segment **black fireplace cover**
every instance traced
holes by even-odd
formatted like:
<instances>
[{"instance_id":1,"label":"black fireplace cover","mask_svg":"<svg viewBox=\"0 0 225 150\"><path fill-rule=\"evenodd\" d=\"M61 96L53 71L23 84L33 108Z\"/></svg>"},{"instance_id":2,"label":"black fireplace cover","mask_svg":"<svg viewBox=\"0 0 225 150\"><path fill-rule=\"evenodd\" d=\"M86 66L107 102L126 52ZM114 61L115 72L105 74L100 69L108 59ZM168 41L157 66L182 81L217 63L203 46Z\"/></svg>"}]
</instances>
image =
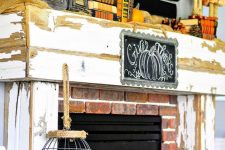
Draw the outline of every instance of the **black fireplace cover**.
<instances>
[{"instance_id":1,"label":"black fireplace cover","mask_svg":"<svg viewBox=\"0 0 225 150\"><path fill-rule=\"evenodd\" d=\"M92 150L161 150L161 116L133 116L125 115L127 116L121 115L101 115L79 114L71 114L72 121L72 125L71 130L84 130L88 132L88 137L86 139ZM63 125L61 117L63 113L59 113L59 129L62 129Z\"/></svg>"}]
</instances>

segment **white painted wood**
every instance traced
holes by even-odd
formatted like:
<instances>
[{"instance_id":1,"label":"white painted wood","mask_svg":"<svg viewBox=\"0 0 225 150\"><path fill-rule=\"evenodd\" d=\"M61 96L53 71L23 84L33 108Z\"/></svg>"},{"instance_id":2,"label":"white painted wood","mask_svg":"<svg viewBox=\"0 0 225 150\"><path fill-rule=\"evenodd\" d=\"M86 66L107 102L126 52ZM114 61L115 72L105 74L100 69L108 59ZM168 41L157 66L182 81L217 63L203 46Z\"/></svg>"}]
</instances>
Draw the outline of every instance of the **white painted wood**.
<instances>
[{"instance_id":1,"label":"white painted wood","mask_svg":"<svg viewBox=\"0 0 225 150\"><path fill-rule=\"evenodd\" d=\"M14 79L25 78L26 76L26 62L18 61L10 61L8 62L0 62L0 80L3 79Z\"/></svg>"},{"instance_id":2,"label":"white painted wood","mask_svg":"<svg viewBox=\"0 0 225 150\"><path fill-rule=\"evenodd\" d=\"M70 55L60 54L47 52L39 51L37 56L30 60L30 77L50 80L54 79L55 80L61 80L62 78L61 68L63 63L67 63L69 67L70 81L89 83L106 84L111 85L122 86L120 78L120 61L113 61L94 58L85 57ZM178 69L178 79L179 83L177 89L175 89L176 92L199 93L211 93L221 95L225 95L225 84L220 83L225 83L225 79L224 75L218 75L206 73L189 71ZM153 88L156 89L161 89L159 88Z\"/></svg>"},{"instance_id":3,"label":"white painted wood","mask_svg":"<svg viewBox=\"0 0 225 150\"><path fill-rule=\"evenodd\" d=\"M23 17L18 15L19 14L13 13L15 14L0 14L0 27L1 31L0 35L0 39L3 38L9 38L11 34L15 33L16 32L22 32L22 24L21 24Z\"/></svg>"},{"instance_id":4,"label":"white painted wood","mask_svg":"<svg viewBox=\"0 0 225 150\"><path fill-rule=\"evenodd\" d=\"M196 113L194 110L194 96L192 95L188 95L190 96L178 96L178 106L179 116L177 140L178 147L181 149L194 150L195 148L195 143L196 145L195 139L196 133L197 135L195 128L196 130Z\"/></svg>"},{"instance_id":5,"label":"white painted wood","mask_svg":"<svg viewBox=\"0 0 225 150\"><path fill-rule=\"evenodd\" d=\"M46 135L48 131L53 130L57 130L58 128L58 84L54 84L41 82L36 82L34 83L33 84L33 112L33 122L32 127L33 125L32 136L32 150L41 150L46 142L47 140Z\"/></svg>"},{"instance_id":6,"label":"white painted wood","mask_svg":"<svg viewBox=\"0 0 225 150\"><path fill-rule=\"evenodd\" d=\"M102 54L102 53L109 54L113 54L120 55L120 32L124 29L129 30L133 30L133 28L125 28L117 26L113 27L102 27L100 23L98 25L97 21L104 21L105 25L106 24L111 22L109 21L82 16L75 14L57 11L53 10L49 10L50 13L49 18L49 25L51 24L52 31L48 31L44 30L37 26L32 22L30 22L30 45L33 46L58 49L65 50L78 51L95 53ZM176 38L179 44L178 48L179 52L178 54L180 58L193 58L191 57L199 58L203 60L211 61L215 60L225 67L225 62L223 58L225 57L225 53L219 51L215 53L208 50L208 48L203 48L201 44L205 42L211 46L215 45L215 42L182 34L171 32L167 32L168 38ZM55 21L59 16L65 16L65 20L71 22L71 24L81 24L81 29L75 29L68 27L57 27ZM137 29L136 32L141 32L148 33L153 35L164 36L163 34L160 34L161 30L151 29ZM96 23L90 23L89 19L96 21Z\"/></svg>"},{"instance_id":7,"label":"white painted wood","mask_svg":"<svg viewBox=\"0 0 225 150\"><path fill-rule=\"evenodd\" d=\"M111 61L100 59L75 56L62 54L54 54L57 53L61 53L60 50L87 52L97 54L103 54L120 55L120 33L124 28L118 24L113 27L106 27L102 25L104 20L87 17L82 17L76 14L62 12L53 10L48 10L50 14L48 20L51 31L44 30L32 22L30 22L30 45L33 46L49 48L55 48L54 53L43 52L38 52L38 55L30 59L30 77L51 80L61 80L61 67L64 62L68 63L71 69L70 73L71 81L89 83L105 84L121 86L120 77L120 61ZM181 91L193 93L210 93L221 95L225 95L225 85L221 84L221 82L225 82L225 76L215 74L192 71L188 71L179 69L179 83L176 91ZM216 43L212 41L204 40L196 37L179 34L177 33L167 32L167 36L170 38L175 38L179 41L178 52L178 58L191 58L195 57L204 61L216 61L220 63L222 67L225 67L225 55L222 51L212 52L206 48L202 48L202 44L205 42L212 46ZM65 20L70 22L72 24L81 24L81 29L76 29L64 26L65 27L57 27L55 21L60 16L65 16ZM137 29L136 32L142 32L160 36L164 36L160 30L152 29ZM105 24L110 23L109 21L104 21ZM126 30L134 30L131 28L126 28ZM85 69L81 68L84 63ZM48 69L50 65L52 69ZM51 73L53 69L55 73ZM210 83L208 79L210 79Z\"/></svg>"},{"instance_id":8,"label":"white painted wood","mask_svg":"<svg viewBox=\"0 0 225 150\"><path fill-rule=\"evenodd\" d=\"M4 126L4 83L1 83L0 81L0 146L4 145L3 144L3 140Z\"/></svg>"},{"instance_id":9,"label":"white painted wood","mask_svg":"<svg viewBox=\"0 0 225 150\"><path fill-rule=\"evenodd\" d=\"M208 95L206 96L202 96L201 99L203 103L202 104L202 110L204 113L205 119L202 123L202 132L201 130L202 136L202 141L200 142L204 143L202 145L202 150L214 150L215 138L215 103L212 96Z\"/></svg>"},{"instance_id":10,"label":"white painted wood","mask_svg":"<svg viewBox=\"0 0 225 150\"><path fill-rule=\"evenodd\" d=\"M11 14L0 14L0 30L1 28L0 36L0 40L10 38L10 36L11 36L16 33L24 33L22 25L23 25L23 17L18 13L13 13ZM8 61L6 62L0 62L0 80L3 79L8 79L23 78L25 77L26 63L21 61ZM3 59L8 59L15 55L21 54L21 50L16 48L15 49L11 51L11 50L7 53L4 52L4 53L0 51L0 60Z\"/></svg>"},{"instance_id":11,"label":"white painted wood","mask_svg":"<svg viewBox=\"0 0 225 150\"><path fill-rule=\"evenodd\" d=\"M15 79L19 79L28 77L32 80L41 80L58 81L62 79L61 72L61 67L63 63L68 63L71 71L70 70L71 81L74 82L92 83L97 84L123 86L120 81L120 63L118 59L113 61L90 57L80 56L76 56L76 54L64 54L64 50L71 53L76 52L89 53L96 54L120 56L120 32L124 29L129 30L133 30L133 26L120 23L115 23L108 21L91 17L78 15L73 13L51 10L43 10L29 5L30 16L35 18L29 18L29 32L31 51L33 47L39 47L43 51L39 51L30 58L27 62L13 61L0 63L0 80ZM206 72L190 71L178 69L178 87L174 90L168 90L177 93L203 93L210 94L225 95L225 85L220 83L225 82L225 76L220 74L215 74ZM213 46L216 42L201 39L191 36L183 35L178 33L166 32L166 35L170 38L175 38L179 41L178 52L178 58L196 58L205 61L216 61L223 67L225 67L225 53L221 51L213 52L207 48L203 48L202 45L205 41L209 45ZM142 32L160 36L165 36L161 30L151 29L137 29L136 32ZM42 19L48 23L47 26L51 31L45 29L39 25L31 21L41 19ZM64 17L64 21L69 22L69 26L58 26L57 21L58 17ZM44 19L42 15L38 16L38 11L47 13L47 20ZM9 57L13 55L13 53L0 55L0 57ZM54 49L53 52L45 52L43 48ZM151 88L158 90L167 90L169 89ZM15 49L14 53L18 53L19 51ZM8 23L12 20L8 19ZM74 24L75 28L71 28ZM29 68L25 68L27 64ZM26 69L28 74L26 75Z\"/></svg>"},{"instance_id":12,"label":"white painted wood","mask_svg":"<svg viewBox=\"0 0 225 150\"><path fill-rule=\"evenodd\" d=\"M8 104L8 114L8 121L7 134L8 132L7 138L8 136L7 143L7 150L29 150L29 123L30 119L29 110L29 100L30 98L29 85L25 83L13 83L11 87L7 90Z\"/></svg>"}]
</instances>

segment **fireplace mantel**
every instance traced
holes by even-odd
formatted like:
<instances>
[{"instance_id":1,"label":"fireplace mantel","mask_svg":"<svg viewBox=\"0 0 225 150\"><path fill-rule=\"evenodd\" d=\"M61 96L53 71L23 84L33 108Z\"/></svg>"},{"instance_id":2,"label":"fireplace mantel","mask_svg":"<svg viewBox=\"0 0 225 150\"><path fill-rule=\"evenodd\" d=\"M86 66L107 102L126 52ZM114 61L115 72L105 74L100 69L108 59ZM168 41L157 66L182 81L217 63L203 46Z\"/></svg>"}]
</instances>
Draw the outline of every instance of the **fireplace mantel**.
<instances>
[{"instance_id":1,"label":"fireplace mantel","mask_svg":"<svg viewBox=\"0 0 225 150\"><path fill-rule=\"evenodd\" d=\"M171 92L176 94L193 93L199 93L225 95L225 84L220 84L225 82L225 44L219 40L215 41L211 41L205 40L191 36L185 35L164 30L163 26L157 26L131 23L127 24L123 23L109 21L81 15L69 12L65 12L39 8L34 6L27 5L25 10L21 12L14 12L0 15L0 24L1 28L0 39L1 47L0 56L0 81L24 81L24 80L61 82L62 78L61 71L61 67L63 63L68 63L70 70L70 81L85 84L98 84L105 87L109 85L115 88L131 88L131 86L122 86L120 78L120 50L120 34L122 30L126 30L159 36L163 37L174 38L178 40L178 87L175 89L167 89L151 87L145 87L146 90L151 89L162 92ZM137 90L139 86L132 86L132 90Z\"/></svg>"}]
</instances>

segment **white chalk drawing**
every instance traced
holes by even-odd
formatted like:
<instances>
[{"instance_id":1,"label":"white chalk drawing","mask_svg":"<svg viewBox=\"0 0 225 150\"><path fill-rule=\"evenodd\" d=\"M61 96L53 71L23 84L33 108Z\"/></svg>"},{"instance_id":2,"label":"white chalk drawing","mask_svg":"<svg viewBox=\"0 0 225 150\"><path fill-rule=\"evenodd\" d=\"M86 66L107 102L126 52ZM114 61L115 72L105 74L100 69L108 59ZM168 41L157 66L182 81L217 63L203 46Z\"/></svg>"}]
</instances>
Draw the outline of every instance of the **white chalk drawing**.
<instances>
[{"instance_id":1,"label":"white chalk drawing","mask_svg":"<svg viewBox=\"0 0 225 150\"><path fill-rule=\"evenodd\" d=\"M154 81L166 81L173 77L174 73L175 75L174 68L175 66L172 61L173 59L173 55L167 50L167 46L159 43L160 42L155 42L154 46L149 47L149 44L147 40L140 40L139 44L128 44L128 45L125 51L125 57L128 59L129 65L134 66L132 67L133 69L131 70L127 69L123 70L131 77L137 79L142 79Z\"/></svg>"}]
</instances>

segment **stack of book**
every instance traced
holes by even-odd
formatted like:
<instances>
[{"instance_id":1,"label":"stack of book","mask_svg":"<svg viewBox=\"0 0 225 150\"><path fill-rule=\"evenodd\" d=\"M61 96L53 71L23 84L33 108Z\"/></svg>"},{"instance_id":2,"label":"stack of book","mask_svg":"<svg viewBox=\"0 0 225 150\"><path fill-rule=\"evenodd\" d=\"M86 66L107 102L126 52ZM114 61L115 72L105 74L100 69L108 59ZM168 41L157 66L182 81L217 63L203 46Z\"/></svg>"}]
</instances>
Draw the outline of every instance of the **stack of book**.
<instances>
[{"instance_id":1,"label":"stack of book","mask_svg":"<svg viewBox=\"0 0 225 150\"><path fill-rule=\"evenodd\" d=\"M132 17L133 9L134 0L117 0L117 15L119 19L119 21L123 22L127 22L131 21Z\"/></svg>"},{"instance_id":2,"label":"stack of book","mask_svg":"<svg viewBox=\"0 0 225 150\"><path fill-rule=\"evenodd\" d=\"M95 17L104 19L117 21L126 22L130 21L132 17L133 4L133 0L89 0L88 3L88 7L92 12L92 16Z\"/></svg>"},{"instance_id":3,"label":"stack of book","mask_svg":"<svg viewBox=\"0 0 225 150\"><path fill-rule=\"evenodd\" d=\"M214 17L206 17L208 18L201 19L201 24L203 39L213 40L216 36L217 23L217 19Z\"/></svg>"},{"instance_id":4,"label":"stack of book","mask_svg":"<svg viewBox=\"0 0 225 150\"><path fill-rule=\"evenodd\" d=\"M191 34L195 36L200 37L200 34L203 39L213 40L216 36L217 22L217 18L213 17L200 17L192 19L194 18L184 20L180 20L180 21L184 26L185 24L186 31Z\"/></svg>"},{"instance_id":5,"label":"stack of book","mask_svg":"<svg viewBox=\"0 0 225 150\"><path fill-rule=\"evenodd\" d=\"M92 12L92 16L95 17L104 19L117 21L118 20L117 17L117 9L116 5L117 3L116 1L118 0L89 0L88 3L88 7Z\"/></svg>"}]
</instances>

